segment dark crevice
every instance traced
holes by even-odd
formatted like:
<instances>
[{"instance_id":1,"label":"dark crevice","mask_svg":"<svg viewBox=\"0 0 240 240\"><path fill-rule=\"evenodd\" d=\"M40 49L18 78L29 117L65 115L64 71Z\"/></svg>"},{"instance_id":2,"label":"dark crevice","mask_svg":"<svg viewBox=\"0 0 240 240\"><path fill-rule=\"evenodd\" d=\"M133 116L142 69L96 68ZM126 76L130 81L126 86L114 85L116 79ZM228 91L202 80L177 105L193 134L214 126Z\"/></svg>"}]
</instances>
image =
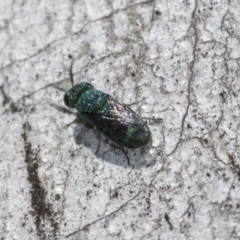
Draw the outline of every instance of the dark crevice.
<instances>
[{"instance_id":1,"label":"dark crevice","mask_svg":"<svg viewBox=\"0 0 240 240\"><path fill-rule=\"evenodd\" d=\"M190 28L191 29L192 29L194 37L193 44L193 53L192 51L193 58L192 62L191 62L189 67L190 71L190 77L188 82L187 91L187 103L186 110L184 114L182 119L181 126L180 136L178 141L176 145L172 151L169 155L169 156L173 154L176 151L182 140L183 135L184 131L185 121L188 115L189 109L191 102L191 89L193 80L195 76L195 72L194 69L196 61L196 56L198 39L197 22L196 16L197 6L198 8L197 0L195 2L195 6L192 15L192 22Z\"/></svg>"},{"instance_id":2,"label":"dark crevice","mask_svg":"<svg viewBox=\"0 0 240 240\"><path fill-rule=\"evenodd\" d=\"M95 220L90 223L87 224L81 228L71 233L64 237L68 238L82 231L85 231L89 229L89 227L104 219L108 218L112 216L121 210L125 207L132 201L138 197L143 190L140 190L139 192L130 199L124 203L118 208L114 211L110 212L110 213L103 216Z\"/></svg>"},{"instance_id":3,"label":"dark crevice","mask_svg":"<svg viewBox=\"0 0 240 240\"><path fill-rule=\"evenodd\" d=\"M47 195L46 191L42 185L41 181L38 174L39 162L40 158L39 157L39 149L33 149L31 143L28 139L28 134L31 130L31 125L27 122L23 124L23 132L21 136L24 142L25 158L26 167L27 167L28 176L27 180L29 181L30 185L30 194L32 211L30 212L34 218L35 223L36 227L37 233L41 240L49 239L50 237L55 239L58 231L58 224L54 217L55 213L52 209L52 205L49 203L47 203L46 196ZM49 236L49 230L46 228L50 225L51 230Z\"/></svg>"},{"instance_id":4,"label":"dark crevice","mask_svg":"<svg viewBox=\"0 0 240 240\"><path fill-rule=\"evenodd\" d=\"M10 103L11 100L9 96L5 93L4 88L2 85L0 88L0 92L2 93L3 99L3 104L2 102L3 106L4 106L9 103Z\"/></svg>"},{"instance_id":5,"label":"dark crevice","mask_svg":"<svg viewBox=\"0 0 240 240\"><path fill-rule=\"evenodd\" d=\"M167 213L165 213L164 218L168 224L171 231L172 229L173 231L173 227L171 222L170 221L169 217Z\"/></svg>"}]
</instances>

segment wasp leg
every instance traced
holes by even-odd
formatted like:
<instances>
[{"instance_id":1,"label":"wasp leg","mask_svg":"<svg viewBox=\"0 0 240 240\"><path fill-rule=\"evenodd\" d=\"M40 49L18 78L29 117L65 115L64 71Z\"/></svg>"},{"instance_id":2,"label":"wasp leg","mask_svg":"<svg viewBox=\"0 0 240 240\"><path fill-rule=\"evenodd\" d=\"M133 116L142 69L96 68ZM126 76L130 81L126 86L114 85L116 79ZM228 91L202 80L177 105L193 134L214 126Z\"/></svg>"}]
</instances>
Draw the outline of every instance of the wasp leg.
<instances>
[{"instance_id":1,"label":"wasp leg","mask_svg":"<svg viewBox=\"0 0 240 240\"><path fill-rule=\"evenodd\" d=\"M158 124L163 122L163 119L161 118L154 118L144 117L140 117L143 119L148 120L153 122L151 123L157 123ZM149 125L151 125L150 123Z\"/></svg>"},{"instance_id":2,"label":"wasp leg","mask_svg":"<svg viewBox=\"0 0 240 240\"><path fill-rule=\"evenodd\" d=\"M98 146L96 151L95 154L97 154L100 148L101 134L98 132L95 133L98 135Z\"/></svg>"},{"instance_id":3,"label":"wasp leg","mask_svg":"<svg viewBox=\"0 0 240 240\"><path fill-rule=\"evenodd\" d=\"M70 80L73 87L74 84L73 75L73 65L74 61L71 55L69 55L69 58L72 59L69 72L70 76Z\"/></svg>"},{"instance_id":4,"label":"wasp leg","mask_svg":"<svg viewBox=\"0 0 240 240\"><path fill-rule=\"evenodd\" d=\"M129 167L130 165L130 160L123 146L121 145L119 145L127 160L128 164Z\"/></svg>"},{"instance_id":5,"label":"wasp leg","mask_svg":"<svg viewBox=\"0 0 240 240\"><path fill-rule=\"evenodd\" d=\"M142 99L136 102L130 104L126 104L124 105L131 106L137 104L145 100L145 97L142 98Z\"/></svg>"},{"instance_id":6,"label":"wasp leg","mask_svg":"<svg viewBox=\"0 0 240 240\"><path fill-rule=\"evenodd\" d=\"M70 115L77 115L75 113L67 108L63 107L60 105L58 105L54 103L50 103L50 107L51 106L57 110L63 113Z\"/></svg>"},{"instance_id":7,"label":"wasp leg","mask_svg":"<svg viewBox=\"0 0 240 240\"><path fill-rule=\"evenodd\" d=\"M78 120L78 118L75 119L75 120L65 125L66 129L67 128L71 125L77 122Z\"/></svg>"}]
</instances>

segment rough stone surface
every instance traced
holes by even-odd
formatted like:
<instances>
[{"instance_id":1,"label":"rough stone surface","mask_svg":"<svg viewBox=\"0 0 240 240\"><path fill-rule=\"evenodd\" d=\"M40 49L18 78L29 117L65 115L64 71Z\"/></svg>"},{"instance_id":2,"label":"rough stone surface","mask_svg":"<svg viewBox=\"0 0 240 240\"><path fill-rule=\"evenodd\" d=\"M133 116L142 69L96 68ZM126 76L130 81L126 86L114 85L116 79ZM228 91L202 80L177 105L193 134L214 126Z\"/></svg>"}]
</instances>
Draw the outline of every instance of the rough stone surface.
<instances>
[{"instance_id":1,"label":"rough stone surface","mask_svg":"<svg viewBox=\"0 0 240 240\"><path fill-rule=\"evenodd\" d=\"M239 1L215 0L149 1L135 0L92 0L52 1L9 0L0 2L0 205L0 240L59 239L142 240L183 240L240 239L240 122L239 117L240 103L240 8ZM139 102L131 107L143 117L156 117L159 121L147 120L153 137L147 146L136 150L126 150L131 162L130 167L122 151L102 135L98 152L99 141L96 132L79 121L68 126L76 117L76 112L65 109L62 94L71 87L69 78L70 54L75 59L73 70L75 82L88 81L96 88L111 95L120 102L127 103Z\"/></svg>"}]
</instances>

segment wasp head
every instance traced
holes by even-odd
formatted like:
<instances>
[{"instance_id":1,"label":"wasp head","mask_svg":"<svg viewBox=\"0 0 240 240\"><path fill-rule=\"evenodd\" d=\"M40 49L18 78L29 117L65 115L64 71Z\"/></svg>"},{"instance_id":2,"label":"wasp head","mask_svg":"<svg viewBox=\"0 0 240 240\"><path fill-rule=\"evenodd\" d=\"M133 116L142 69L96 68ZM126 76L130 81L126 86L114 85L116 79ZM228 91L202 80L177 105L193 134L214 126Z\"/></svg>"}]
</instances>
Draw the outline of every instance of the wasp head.
<instances>
[{"instance_id":1,"label":"wasp head","mask_svg":"<svg viewBox=\"0 0 240 240\"><path fill-rule=\"evenodd\" d=\"M75 108L78 100L82 93L83 93L92 89L93 89L93 86L90 84L86 82L82 82L78 84L73 86L72 88L65 93L64 98L65 105L70 108Z\"/></svg>"}]
</instances>

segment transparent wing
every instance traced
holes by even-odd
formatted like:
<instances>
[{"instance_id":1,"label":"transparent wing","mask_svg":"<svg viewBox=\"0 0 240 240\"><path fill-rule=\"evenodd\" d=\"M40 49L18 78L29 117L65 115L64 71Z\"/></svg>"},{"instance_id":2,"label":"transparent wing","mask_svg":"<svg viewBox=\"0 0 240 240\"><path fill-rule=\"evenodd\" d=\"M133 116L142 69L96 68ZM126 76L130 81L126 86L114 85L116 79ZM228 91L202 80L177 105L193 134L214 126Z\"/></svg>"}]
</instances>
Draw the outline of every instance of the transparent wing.
<instances>
[{"instance_id":1,"label":"transparent wing","mask_svg":"<svg viewBox=\"0 0 240 240\"><path fill-rule=\"evenodd\" d=\"M94 113L80 113L86 120L91 122L97 129L108 137L120 144L129 147L134 148L139 147L147 143L150 136L149 130L147 126L140 116L130 109L128 106L120 104L116 101L110 96L109 96L106 104L100 109Z\"/></svg>"}]
</instances>

